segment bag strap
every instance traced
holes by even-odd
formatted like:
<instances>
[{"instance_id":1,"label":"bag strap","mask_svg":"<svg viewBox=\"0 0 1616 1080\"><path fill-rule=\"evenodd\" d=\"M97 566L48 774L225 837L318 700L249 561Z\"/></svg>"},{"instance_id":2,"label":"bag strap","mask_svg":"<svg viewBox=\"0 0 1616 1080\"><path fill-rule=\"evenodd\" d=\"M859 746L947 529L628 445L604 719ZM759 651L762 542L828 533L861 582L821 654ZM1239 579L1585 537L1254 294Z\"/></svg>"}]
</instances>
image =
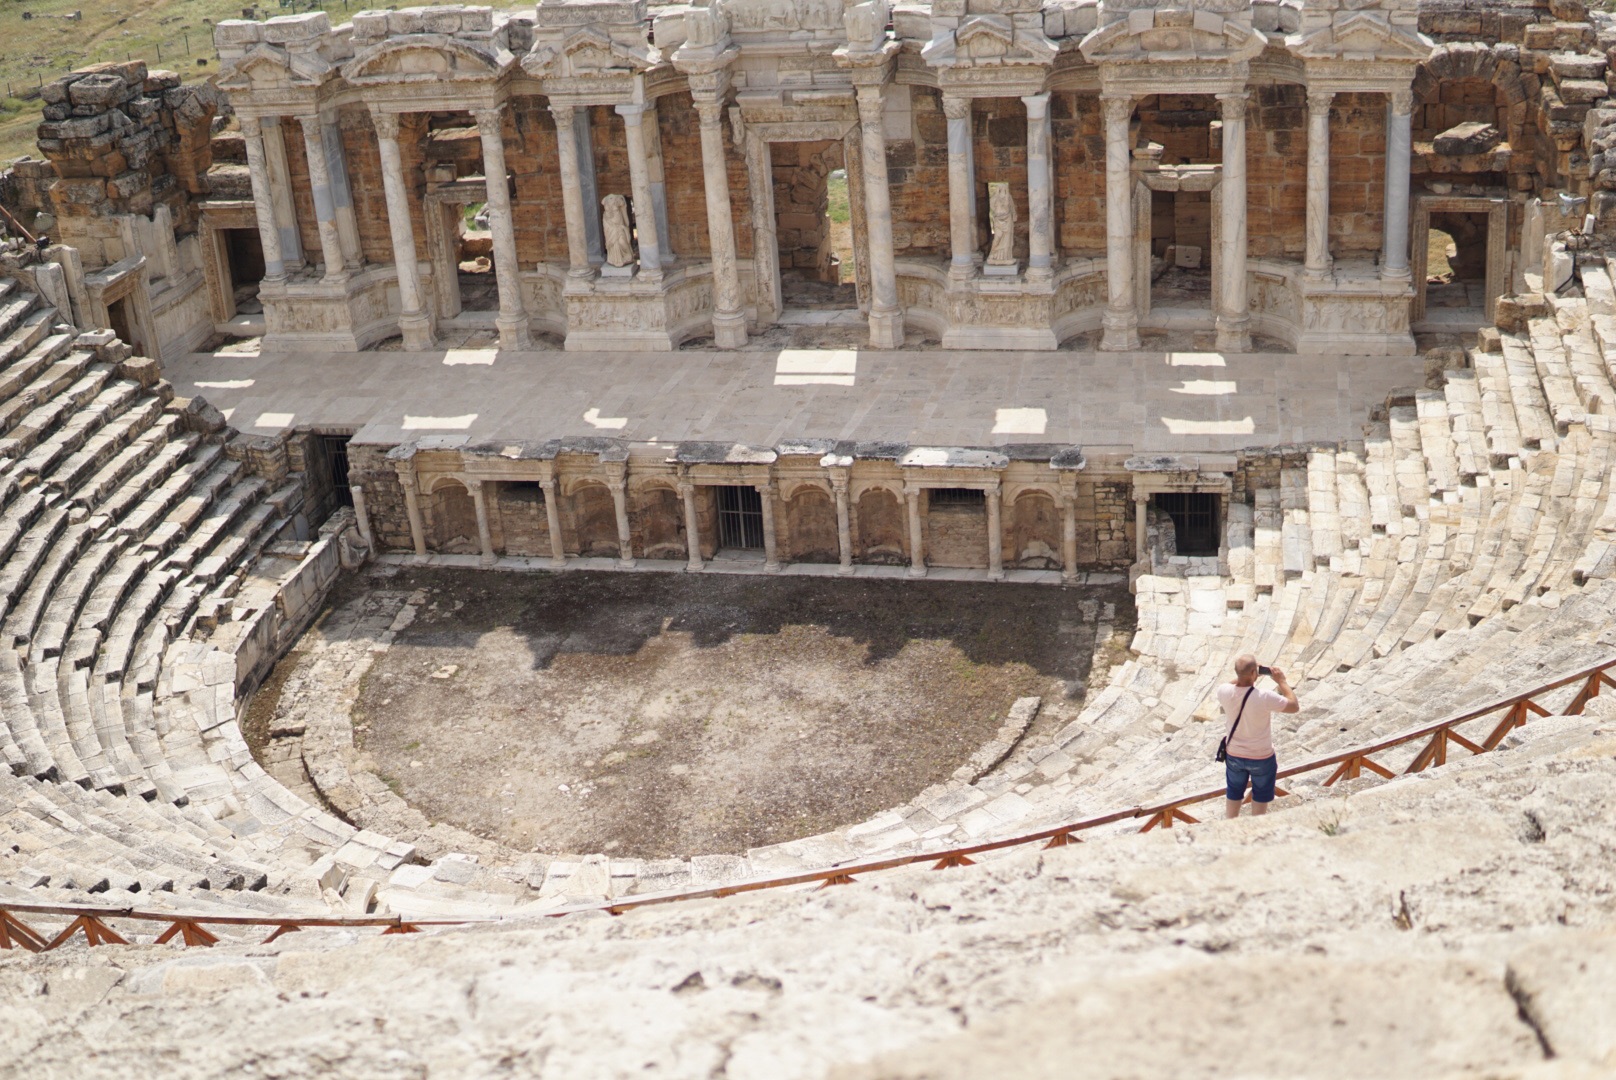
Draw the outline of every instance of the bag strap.
<instances>
[{"instance_id":1,"label":"bag strap","mask_svg":"<svg viewBox=\"0 0 1616 1080\"><path fill-rule=\"evenodd\" d=\"M1234 722L1225 738L1225 743L1233 739L1245 707L1251 695L1255 688L1254 684L1252 687L1248 688L1247 693L1243 699Z\"/></svg>"}]
</instances>

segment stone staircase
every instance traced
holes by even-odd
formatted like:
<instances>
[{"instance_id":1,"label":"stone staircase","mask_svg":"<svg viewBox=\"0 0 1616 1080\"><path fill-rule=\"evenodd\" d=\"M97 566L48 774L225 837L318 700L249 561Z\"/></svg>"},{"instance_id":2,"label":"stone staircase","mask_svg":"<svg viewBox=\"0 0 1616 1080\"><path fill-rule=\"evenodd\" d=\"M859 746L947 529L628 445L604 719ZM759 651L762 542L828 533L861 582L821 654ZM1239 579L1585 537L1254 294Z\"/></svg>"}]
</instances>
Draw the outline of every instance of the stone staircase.
<instances>
[{"instance_id":1,"label":"stone staircase","mask_svg":"<svg viewBox=\"0 0 1616 1080\"><path fill-rule=\"evenodd\" d=\"M1020 747L980 780L952 779L877 817L834 832L735 854L658 861L461 848L423 866L414 820L373 784L342 810L357 826L311 804L257 765L236 723L236 702L303 624L335 570L338 523L313 542L282 543L299 511L299 484L249 468L250 455L206 410L172 401L149 361L131 360L109 333L74 336L8 281L0 301L0 636L0 855L0 897L155 904L186 910L399 912L414 917L538 912L592 898L719 884L1001 836L1217 785L1211 753L1221 726L1207 702L1241 651L1290 670L1305 710L1280 736L1287 762L1331 753L1585 666L1616 648L1609 612L1616 610L1616 292L1591 269L1584 298L1557 300L1522 333L1490 335L1440 386L1395 393L1364 426L1362 440L1282 450L1277 484L1231 501L1221 574L1184 559L1138 577L1135 653L1066 729ZM328 737L308 774L327 792L349 780Z\"/></svg>"}]
</instances>

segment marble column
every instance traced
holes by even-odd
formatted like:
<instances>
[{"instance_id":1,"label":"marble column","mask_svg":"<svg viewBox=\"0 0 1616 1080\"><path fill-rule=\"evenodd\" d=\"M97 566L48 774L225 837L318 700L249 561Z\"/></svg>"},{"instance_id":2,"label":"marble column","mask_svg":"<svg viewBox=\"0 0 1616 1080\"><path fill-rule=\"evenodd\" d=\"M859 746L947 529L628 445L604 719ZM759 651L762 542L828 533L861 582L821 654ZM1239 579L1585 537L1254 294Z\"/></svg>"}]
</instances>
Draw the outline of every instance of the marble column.
<instances>
[{"instance_id":1,"label":"marble column","mask_svg":"<svg viewBox=\"0 0 1616 1080\"><path fill-rule=\"evenodd\" d=\"M657 233L660 245L661 263L665 266L674 261L667 209L665 172L656 100L646 103L642 129L645 147L648 176Z\"/></svg>"},{"instance_id":2,"label":"marble column","mask_svg":"<svg viewBox=\"0 0 1616 1080\"><path fill-rule=\"evenodd\" d=\"M305 152L324 266L323 280L328 283L344 282L347 276L341 236L338 224L330 171L327 160L324 127L319 114L299 116L304 139Z\"/></svg>"},{"instance_id":3,"label":"marble column","mask_svg":"<svg viewBox=\"0 0 1616 1080\"><path fill-rule=\"evenodd\" d=\"M1077 576L1077 510L1075 492L1065 491L1061 501L1063 522L1062 551L1062 584L1074 584Z\"/></svg>"},{"instance_id":4,"label":"marble column","mask_svg":"<svg viewBox=\"0 0 1616 1080\"><path fill-rule=\"evenodd\" d=\"M951 257L950 276L962 280L975 276L976 226L974 215L973 147L971 130L972 100L967 97L944 93L943 107L947 122Z\"/></svg>"},{"instance_id":5,"label":"marble column","mask_svg":"<svg viewBox=\"0 0 1616 1080\"><path fill-rule=\"evenodd\" d=\"M1411 126L1413 105L1413 96L1411 90L1399 90L1390 94L1386 139L1384 209L1385 230L1383 243L1382 278L1388 281L1408 281L1411 277L1409 258L1410 179L1412 140Z\"/></svg>"},{"instance_id":6,"label":"marble column","mask_svg":"<svg viewBox=\"0 0 1616 1080\"><path fill-rule=\"evenodd\" d=\"M613 499L619 543L618 567L624 569L632 568L637 564L633 552L631 528L627 510L626 493L626 479L612 479L607 483Z\"/></svg>"},{"instance_id":7,"label":"marble column","mask_svg":"<svg viewBox=\"0 0 1616 1080\"><path fill-rule=\"evenodd\" d=\"M402 467L397 470L397 476L405 497L406 511L415 555L417 559L426 559L427 553L424 524L417 491L417 483L413 468Z\"/></svg>"},{"instance_id":8,"label":"marble column","mask_svg":"<svg viewBox=\"0 0 1616 1080\"><path fill-rule=\"evenodd\" d=\"M920 502L925 490L916 486L906 486L905 491L910 539L910 561L909 576L922 577L926 575L926 565L924 555L923 525Z\"/></svg>"},{"instance_id":9,"label":"marble column","mask_svg":"<svg viewBox=\"0 0 1616 1080\"><path fill-rule=\"evenodd\" d=\"M1129 95L1102 94L1106 156L1107 274L1108 294L1107 308L1102 318L1103 332L1100 348L1107 351L1139 349L1133 263L1133 234L1131 124L1134 102Z\"/></svg>"},{"instance_id":10,"label":"marble column","mask_svg":"<svg viewBox=\"0 0 1616 1080\"><path fill-rule=\"evenodd\" d=\"M1221 309L1216 315L1217 349L1224 352L1246 352L1250 350L1250 326L1247 274L1247 197L1246 116L1249 96L1243 92L1218 95L1222 115L1221 248L1216 272L1221 284Z\"/></svg>"},{"instance_id":11,"label":"marble column","mask_svg":"<svg viewBox=\"0 0 1616 1080\"><path fill-rule=\"evenodd\" d=\"M274 213L273 217L279 234L283 260L288 271L302 269L305 261L300 232L298 225L282 126L279 117L263 117L261 123L264 141L265 161Z\"/></svg>"},{"instance_id":12,"label":"marble column","mask_svg":"<svg viewBox=\"0 0 1616 1080\"><path fill-rule=\"evenodd\" d=\"M755 485L760 498L765 557L764 570L769 573L777 573L781 570L777 542L776 517L776 485L771 482Z\"/></svg>"},{"instance_id":13,"label":"marble column","mask_svg":"<svg viewBox=\"0 0 1616 1080\"><path fill-rule=\"evenodd\" d=\"M353 203L344 142L339 123L328 121L322 124L322 136L324 143L337 224L341 241L345 265L350 272L357 271L363 267L363 250Z\"/></svg>"},{"instance_id":14,"label":"marble column","mask_svg":"<svg viewBox=\"0 0 1616 1080\"><path fill-rule=\"evenodd\" d=\"M873 348L900 348L904 341L904 318L898 302L892 229L893 225L886 154L883 95L881 86L859 86L856 91L862 138L865 214L870 254L872 298L870 313L870 343Z\"/></svg>"},{"instance_id":15,"label":"marble column","mask_svg":"<svg viewBox=\"0 0 1616 1080\"><path fill-rule=\"evenodd\" d=\"M729 189L729 176L722 129L723 105L715 98L698 99L695 103L699 118L713 285L713 311L712 322L715 345L720 348L738 348L746 343L747 335L738 274L736 244Z\"/></svg>"},{"instance_id":16,"label":"marble column","mask_svg":"<svg viewBox=\"0 0 1616 1080\"><path fill-rule=\"evenodd\" d=\"M431 348L434 339L430 315L425 307L408 196L398 141L400 119L394 114L377 112L372 115L377 135L383 183L393 246L401 309L399 322L405 350L423 350Z\"/></svg>"},{"instance_id":17,"label":"marble column","mask_svg":"<svg viewBox=\"0 0 1616 1080\"><path fill-rule=\"evenodd\" d=\"M838 574L844 576L854 574L848 481L845 477L833 477L832 481L837 517L839 556Z\"/></svg>"},{"instance_id":18,"label":"marble column","mask_svg":"<svg viewBox=\"0 0 1616 1080\"><path fill-rule=\"evenodd\" d=\"M699 529L699 520L694 496L695 486L687 481L681 481L678 485L684 508L687 540L687 570L694 572L703 570Z\"/></svg>"},{"instance_id":19,"label":"marble column","mask_svg":"<svg viewBox=\"0 0 1616 1080\"><path fill-rule=\"evenodd\" d=\"M580 171L579 150L574 119L575 112L588 112L568 105L552 104L550 108L555 121L559 170L563 197L563 207L569 259L569 278L588 279L593 275L586 224L586 213Z\"/></svg>"},{"instance_id":20,"label":"marble column","mask_svg":"<svg viewBox=\"0 0 1616 1080\"><path fill-rule=\"evenodd\" d=\"M1147 543L1148 508L1148 495L1137 493L1134 494L1135 508L1136 560L1141 563L1146 559Z\"/></svg>"},{"instance_id":21,"label":"marble column","mask_svg":"<svg viewBox=\"0 0 1616 1080\"><path fill-rule=\"evenodd\" d=\"M988 552L988 580L997 581L1004 579L1002 542L1003 538L1002 522L1003 518L1002 507L1003 490L1002 485L996 483L985 490L984 495L987 510Z\"/></svg>"},{"instance_id":22,"label":"marble column","mask_svg":"<svg viewBox=\"0 0 1616 1080\"><path fill-rule=\"evenodd\" d=\"M1309 280L1322 281L1329 276L1332 263L1329 249L1330 201L1330 114L1334 93L1329 91L1308 90L1308 129L1305 274Z\"/></svg>"},{"instance_id":23,"label":"marble column","mask_svg":"<svg viewBox=\"0 0 1616 1080\"><path fill-rule=\"evenodd\" d=\"M565 564L566 555L557 499L557 481L551 476L540 481L544 496L546 513L547 527L552 552L551 565L556 568L562 568Z\"/></svg>"},{"instance_id":24,"label":"marble column","mask_svg":"<svg viewBox=\"0 0 1616 1080\"><path fill-rule=\"evenodd\" d=\"M365 543L374 552L376 548L364 492L363 486L359 484L349 484L349 491L355 513L356 526L361 538Z\"/></svg>"},{"instance_id":25,"label":"marble column","mask_svg":"<svg viewBox=\"0 0 1616 1080\"><path fill-rule=\"evenodd\" d=\"M529 321L525 309L517 252L513 211L510 197L503 139L503 108L474 110L481 141L499 309L496 321L502 348L523 349L530 347Z\"/></svg>"},{"instance_id":26,"label":"marble column","mask_svg":"<svg viewBox=\"0 0 1616 1080\"><path fill-rule=\"evenodd\" d=\"M481 555L480 564L485 567L493 567L497 560L493 543L485 493L485 483L477 479L465 479L464 483L473 499L478 529Z\"/></svg>"},{"instance_id":27,"label":"marble column","mask_svg":"<svg viewBox=\"0 0 1616 1080\"><path fill-rule=\"evenodd\" d=\"M656 284L662 280L661 246L651 188L643 121L648 105L616 105L616 111L624 120L633 205L634 226L638 247L639 270L637 276L638 280Z\"/></svg>"},{"instance_id":28,"label":"marble column","mask_svg":"<svg viewBox=\"0 0 1616 1080\"><path fill-rule=\"evenodd\" d=\"M265 156L262 128L258 117L244 116L239 120L243 134L255 213L265 264L264 284L283 284L286 277L278 229L275 222L274 206Z\"/></svg>"},{"instance_id":29,"label":"marble column","mask_svg":"<svg viewBox=\"0 0 1616 1080\"><path fill-rule=\"evenodd\" d=\"M783 309L779 260L778 235L773 196L772 157L768 142L754 132L747 132L745 150L753 224L753 261L758 325L764 327L773 324Z\"/></svg>"},{"instance_id":30,"label":"marble column","mask_svg":"<svg viewBox=\"0 0 1616 1080\"><path fill-rule=\"evenodd\" d=\"M605 256L601 198L598 189L590 107L584 106L573 109L573 127L579 188L585 212L583 220L589 263L596 266L604 264Z\"/></svg>"},{"instance_id":31,"label":"marble column","mask_svg":"<svg viewBox=\"0 0 1616 1080\"><path fill-rule=\"evenodd\" d=\"M1054 242L1053 231L1053 180L1051 142L1050 95L1046 92L1021 98L1027 108L1027 173L1029 216L1029 253L1027 281L1049 281L1052 275Z\"/></svg>"}]
</instances>

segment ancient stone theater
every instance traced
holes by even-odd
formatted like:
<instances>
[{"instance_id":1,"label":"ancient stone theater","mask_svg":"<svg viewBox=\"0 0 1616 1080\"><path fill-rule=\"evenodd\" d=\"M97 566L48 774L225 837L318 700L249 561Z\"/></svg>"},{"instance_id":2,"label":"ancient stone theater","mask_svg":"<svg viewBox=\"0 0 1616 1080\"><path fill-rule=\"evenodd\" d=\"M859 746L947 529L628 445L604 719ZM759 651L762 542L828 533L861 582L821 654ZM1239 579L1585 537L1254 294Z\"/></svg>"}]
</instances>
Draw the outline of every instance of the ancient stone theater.
<instances>
[{"instance_id":1,"label":"ancient stone theater","mask_svg":"<svg viewBox=\"0 0 1616 1080\"><path fill-rule=\"evenodd\" d=\"M509 8L283 2L210 23L213 50L182 75L130 57L37 81L37 151L0 174L0 1049L29 1076L1056 1077L1480 1077L1579 1080L1616 1071L1616 73L1616 14L1586 0L552 0ZM1271 791L1215 756L1250 679L1266 691L1244 737L1272 744Z\"/></svg>"}]
</instances>

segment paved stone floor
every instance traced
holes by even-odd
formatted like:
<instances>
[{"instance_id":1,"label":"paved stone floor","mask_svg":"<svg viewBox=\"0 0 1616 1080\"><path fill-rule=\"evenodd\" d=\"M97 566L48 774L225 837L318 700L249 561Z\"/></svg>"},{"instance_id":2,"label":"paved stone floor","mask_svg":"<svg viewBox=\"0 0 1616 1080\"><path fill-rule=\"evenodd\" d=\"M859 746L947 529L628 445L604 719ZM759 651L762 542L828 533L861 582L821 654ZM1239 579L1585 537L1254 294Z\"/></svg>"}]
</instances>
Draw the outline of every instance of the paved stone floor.
<instances>
[{"instance_id":1,"label":"paved stone floor","mask_svg":"<svg viewBox=\"0 0 1616 1080\"><path fill-rule=\"evenodd\" d=\"M503 352L484 346L413 352L260 354L252 341L211 353L192 354L164 366L181 395L201 394L224 412L239 430L266 434L303 425L353 428L363 442L397 443L419 435L465 433L474 439L609 436L644 442L706 440L772 445L784 439L816 437L929 445L993 446L1019 442L1077 444L1093 450L1224 451L1255 445L1357 437L1369 409L1393 388L1422 381L1420 358L1322 357L1275 353L1149 352L1110 354L1092 352L878 351L847 349L784 349L775 351L638 353Z\"/></svg>"}]
</instances>

